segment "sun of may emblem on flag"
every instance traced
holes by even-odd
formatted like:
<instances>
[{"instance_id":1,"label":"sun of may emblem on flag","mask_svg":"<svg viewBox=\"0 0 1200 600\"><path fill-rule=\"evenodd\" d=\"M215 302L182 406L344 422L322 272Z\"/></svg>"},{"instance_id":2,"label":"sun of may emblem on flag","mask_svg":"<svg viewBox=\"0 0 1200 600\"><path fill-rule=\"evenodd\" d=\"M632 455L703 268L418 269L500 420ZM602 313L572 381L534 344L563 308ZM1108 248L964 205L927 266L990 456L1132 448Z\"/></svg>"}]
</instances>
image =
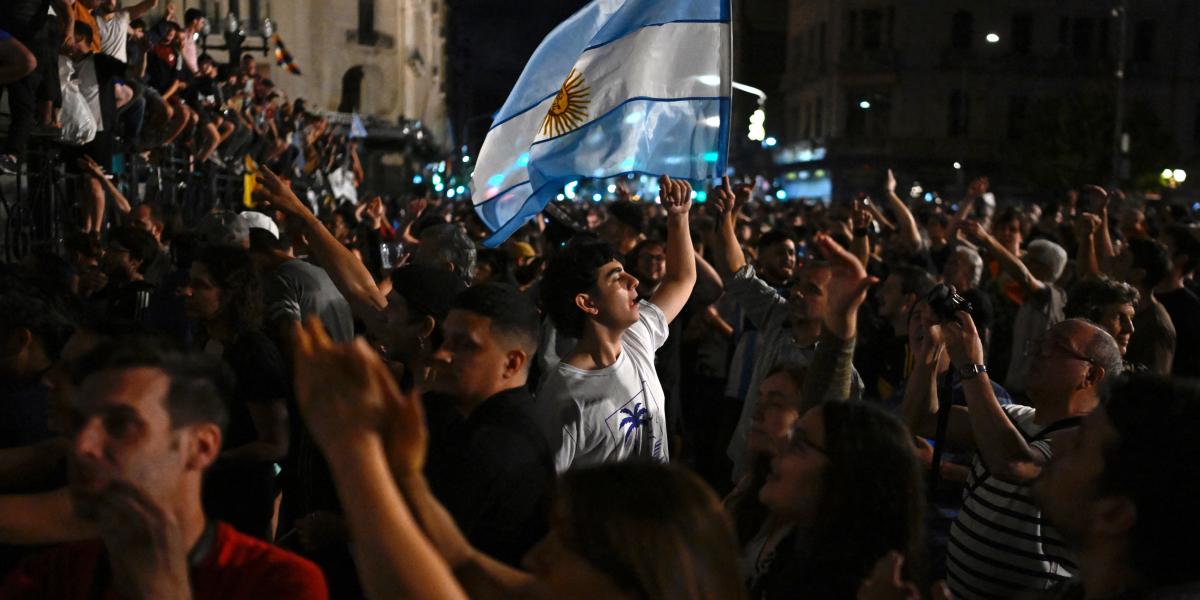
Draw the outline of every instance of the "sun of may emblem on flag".
<instances>
[{"instance_id":1,"label":"sun of may emblem on flag","mask_svg":"<svg viewBox=\"0 0 1200 600\"><path fill-rule=\"evenodd\" d=\"M547 114L542 123L541 134L545 136L557 136L568 132L578 127L587 116L587 109L589 102L589 88L585 85L582 75L573 68L555 97Z\"/></svg>"}]
</instances>

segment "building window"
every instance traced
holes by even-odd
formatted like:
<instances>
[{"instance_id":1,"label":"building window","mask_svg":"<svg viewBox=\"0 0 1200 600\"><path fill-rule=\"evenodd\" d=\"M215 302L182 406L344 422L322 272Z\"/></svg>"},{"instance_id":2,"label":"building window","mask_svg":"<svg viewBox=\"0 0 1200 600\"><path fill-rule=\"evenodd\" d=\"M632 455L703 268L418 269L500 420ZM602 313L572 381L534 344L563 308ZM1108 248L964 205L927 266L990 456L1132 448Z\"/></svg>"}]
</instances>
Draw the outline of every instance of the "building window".
<instances>
[{"instance_id":1,"label":"building window","mask_svg":"<svg viewBox=\"0 0 1200 600\"><path fill-rule=\"evenodd\" d=\"M1094 45L1094 20L1090 18L1075 18L1073 21L1071 46L1072 48L1072 55L1077 58L1088 58L1092 56L1092 52Z\"/></svg>"},{"instance_id":2,"label":"building window","mask_svg":"<svg viewBox=\"0 0 1200 600\"><path fill-rule=\"evenodd\" d=\"M848 14L848 23L846 41L847 39L846 48L849 49L854 49L858 47L859 21L859 10L851 10Z\"/></svg>"},{"instance_id":3,"label":"building window","mask_svg":"<svg viewBox=\"0 0 1200 600\"><path fill-rule=\"evenodd\" d=\"M862 48L865 50L877 50L883 46L883 39L884 35L883 26L883 11L879 9L862 10Z\"/></svg>"},{"instance_id":4,"label":"building window","mask_svg":"<svg viewBox=\"0 0 1200 600\"><path fill-rule=\"evenodd\" d=\"M374 0L358 0L358 24L357 35L359 43L365 45L373 45L378 37L375 28L375 4Z\"/></svg>"},{"instance_id":5,"label":"building window","mask_svg":"<svg viewBox=\"0 0 1200 600\"><path fill-rule=\"evenodd\" d=\"M826 23L822 22L819 26L818 31L818 58L819 64L824 65L826 58L826 54L827 32Z\"/></svg>"},{"instance_id":6,"label":"building window","mask_svg":"<svg viewBox=\"0 0 1200 600\"><path fill-rule=\"evenodd\" d=\"M1029 99L1025 96L1012 96L1009 103L1008 118L1008 130L1007 135L1010 140L1019 140L1023 138L1024 124L1028 114Z\"/></svg>"},{"instance_id":7,"label":"building window","mask_svg":"<svg viewBox=\"0 0 1200 600\"><path fill-rule=\"evenodd\" d=\"M1021 55L1029 55L1032 51L1033 33L1032 35L1033 17L1030 13L1021 13L1013 16L1012 21L1012 48L1014 53Z\"/></svg>"},{"instance_id":8,"label":"building window","mask_svg":"<svg viewBox=\"0 0 1200 600\"><path fill-rule=\"evenodd\" d=\"M952 136L966 136L969 130L970 98L961 90L955 90L949 95L948 116L948 134Z\"/></svg>"},{"instance_id":9,"label":"building window","mask_svg":"<svg viewBox=\"0 0 1200 600\"><path fill-rule=\"evenodd\" d=\"M953 16L951 39L952 48L958 51L965 52L970 52L973 46L974 28L974 19L972 14L967 11L958 11Z\"/></svg>"},{"instance_id":10,"label":"building window","mask_svg":"<svg viewBox=\"0 0 1200 600\"><path fill-rule=\"evenodd\" d=\"M1155 40L1155 22L1148 20L1143 20L1138 22L1136 26L1133 47L1133 60L1140 62L1148 62L1153 60Z\"/></svg>"},{"instance_id":11,"label":"building window","mask_svg":"<svg viewBox=\"0 0 1200 600\"><path fill-rule=\"evenodd\" d=\"M352 67L345 72L342 79L342 88L340 101L338 111L344 113L351 113L360 112L361 108L362 90L362 84L364 77L364 71L362 65Z\"/></svg>"}]
</instances>

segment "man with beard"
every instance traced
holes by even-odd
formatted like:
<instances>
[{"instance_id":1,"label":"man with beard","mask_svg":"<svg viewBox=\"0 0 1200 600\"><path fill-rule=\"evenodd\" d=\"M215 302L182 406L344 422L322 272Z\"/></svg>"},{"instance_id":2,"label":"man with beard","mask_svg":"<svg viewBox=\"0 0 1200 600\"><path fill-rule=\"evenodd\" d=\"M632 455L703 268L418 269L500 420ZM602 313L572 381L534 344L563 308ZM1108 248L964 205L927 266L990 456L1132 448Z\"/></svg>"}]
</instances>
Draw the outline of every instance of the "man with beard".
<instances>
[{"instance_id":1,"label":"man with beard","mask_svg":"<svg viewBox=\"0 0 1200 600\"><path fill-rule=\"evenodd\" d=\"M236 532L231 526L208 519L201 508L200 489L205 470L217 459L227 418L219 384L211 363L165 353L160 345L130 338L98 347L81 361L78 373L82 378L72 406L72 450L69 456L69 487L76 515L95 526L101 539L62 546L27 560L8 577L0 591L0 597L16 599L79 599L118 596L134 598L184 598L234 600L271 597L319 600L327 597L322 574L314 565L286 551Z\"/></svg>"},{"instance_id":2,"label":"man with beard","mask_svg":"<svg viewBox=\"0 0 1200 600\"><path fill-rule=\"evenodd\" d=\"M757 339L751 376L737 425L728 447L728 455L734 461L734 480L749 467L746 452L746 438L759 396L759 385L775 365L786 362L806 366L811 364L826 309L826 288L833 274L829 265L815 260L806 262L790 281L786 296L758 274L757 267L747 264L735 232L735 222L741 206L749 196L749 189L740 186L736 193L726 180L722 188L715 189L714 200L721 214L718 235L717 264L726 275L725 290L741 308L761 339ZM794 243L785 236L785 240L771 246L760 245L759 265L770 276L790 275L795 264ZM861 398L863 386L857 371L852 371L851 398ZM804 398L801 413L822 402L826 398ZM783 255L789 246L793 249L790 261ZM778 247L779 260L771 259L775 252ZM736 353L733 368L739 368Z\"/></svg>"}]
</instances>

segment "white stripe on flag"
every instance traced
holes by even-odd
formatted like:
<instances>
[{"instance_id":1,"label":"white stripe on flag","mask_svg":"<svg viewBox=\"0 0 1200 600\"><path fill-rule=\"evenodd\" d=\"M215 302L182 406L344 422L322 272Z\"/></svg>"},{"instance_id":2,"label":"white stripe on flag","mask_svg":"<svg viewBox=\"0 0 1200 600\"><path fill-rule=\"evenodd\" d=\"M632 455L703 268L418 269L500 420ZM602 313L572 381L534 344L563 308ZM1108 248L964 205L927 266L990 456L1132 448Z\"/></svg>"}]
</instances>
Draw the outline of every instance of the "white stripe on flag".
<instances>
[{"instance_id":1,"label":"white stripe on flag","mask_svg":"<svg viewBox=\"0 0 1200 600\"><path fill-rule=\"evenodd\" d=\"M723 81L724 65L729 24L725 23L670 23L660 26L646 27L606 45L585 52L575 66L575 72L582 76L582 85L588 92L586 116L576 124L583 125L602 116L633 98L663 99L712 98L730 95L727 81ZM552 131L541 130L536 138L539 142L555 136ZM539 105L538 128L547 114ZM514 120L525 120L523 115Z\"/></svg>"},{"instance_id":2,"label":"white stripe on flag","mask_svg":"<svg viewBox=\"0 0 1200 600\"><path fill-rule=\"evenodd\" d=\"M498 194L529 179L527 171L530 146L554 98L549 98L538 105L491 130L477 160L472 181L472 202L477 205ZM479 177L484 174L486 178L481 181Z\"/></svg>"}]
</instances>

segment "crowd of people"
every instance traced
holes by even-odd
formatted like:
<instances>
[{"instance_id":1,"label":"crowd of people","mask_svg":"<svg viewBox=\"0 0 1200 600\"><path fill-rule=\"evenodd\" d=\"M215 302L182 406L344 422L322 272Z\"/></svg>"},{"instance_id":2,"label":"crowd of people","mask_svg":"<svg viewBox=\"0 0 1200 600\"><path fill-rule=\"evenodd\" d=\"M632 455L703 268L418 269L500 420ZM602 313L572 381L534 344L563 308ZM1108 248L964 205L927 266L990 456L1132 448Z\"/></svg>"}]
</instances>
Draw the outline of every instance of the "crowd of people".
<instances>
[{"instance_id":1,"label":"crowd of people","mask_svg":"<svg viewBox=\"0 0 1200 600\"><path fill-rule=\"evenodd\" d=\"M361 184L364 176L356 142L332 125L326 115L310 109L302 98L291 101L260 70L260 63L249 53L233 64L221 64L203 50L209 24L202 10L190 7L180 17L169 3L161 19L146 22L160 0L146 0L121 8L116 0L12 0L0 16L0 83L7 93L10 126L0 156L0 176L27 172L31 139L37 136L58 148L68 179L68 197L80 199L71 216L71 228L98 235L109 212L129 213L133 204L125 197L139 181L130 179L124 187L113 182L119 174L140 166L170 165L186 181L187 174L241 174L262 164L295 173L298 185L325 190ZM116 211L105 208L110 199Z\"/></svg>"},{"instance_id":2,"label":"crowd of people","mask_svg":"<svg viewBox=\"0 0 1200 600\"><path fill-rule=\"evenodd\" d=\"M1168 600L1200 597L1200 523L1191 515L1200 487L1200 281L1200 224L1186 208L1089 185L1029 202L995 196L986 177L970 181L958 203L899 197L891 170L874 189L829 203L776 202L737 175L702 191L666 175L650 186L623 177L611 202L555 202L498 248L482 247L487 233L467 202L442 201L420 186L393 201L310 202L313 175L340 164L361 181L355 153L300 103L283 103L249 61L225 73L195 46L205 18L195 10L148 27L138 20L157 0L118 10L112 0L55 0L56 20L45 17L50 0L19 1L0 14L0 69L15 115L0 168L17 165L33 128L55 129L59 64L99 94L98 133L69 158L84 173L75 232L0 269L0 598L596 598L734 600L745 598ZM126 152L182 151L198 170L254 160L253 210L209 209L194 223L171 201L129 201L104 175L116 145Z\"/></svg>"}]
</instances>

